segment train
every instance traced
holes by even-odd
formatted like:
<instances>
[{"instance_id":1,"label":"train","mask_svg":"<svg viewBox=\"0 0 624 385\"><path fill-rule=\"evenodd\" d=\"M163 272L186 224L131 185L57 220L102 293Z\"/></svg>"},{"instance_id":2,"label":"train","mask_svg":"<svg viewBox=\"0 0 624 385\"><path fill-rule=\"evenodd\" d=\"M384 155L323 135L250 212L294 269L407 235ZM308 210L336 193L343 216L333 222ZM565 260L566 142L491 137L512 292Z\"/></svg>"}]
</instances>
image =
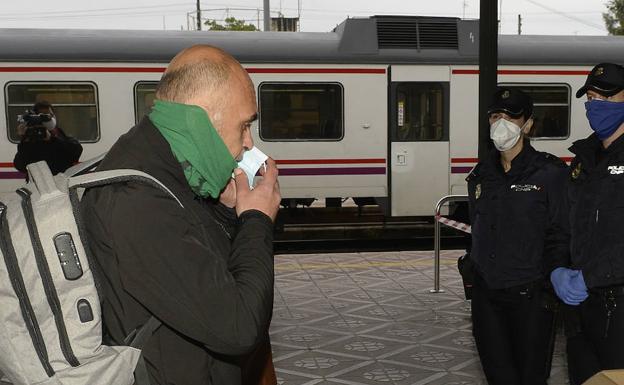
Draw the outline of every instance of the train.
<instances>
[{"instance_id":1,"label":"train","mask_svg":"<svg viewBox=\"0 0 624 385\"><path fill-rule=\"evenodd\" d=\"M68 134L80 140L84 149L82 160L105 153L115 141L149 111L158 82L168 62L179 51L194 44L208 44L222 48L238 59L248 72L256 88L259 116L252 129L255 145L277 161L282 195L286 206L322 201L331 206L348 198L360 205L376 203L387 217L432 216L436 202L444 195L466 193L466 176L478 161L478 21L446 17L406 16L375 16L347 19L330 32L132 31L128 30L0 29L0 106L0 191L12 190L24 182L12 163L18 141L17 118L36 101L47 100L55 106L58 123ZM582 86L591 67L601 61L624 63L624 38L613 36L529 36L501 35L498 39L498 84L524 89L535 101L535 126L530 139L535 147L570 161L570 143L590 133L582 100L572 96Z\"/></svg>"}]
</instances>

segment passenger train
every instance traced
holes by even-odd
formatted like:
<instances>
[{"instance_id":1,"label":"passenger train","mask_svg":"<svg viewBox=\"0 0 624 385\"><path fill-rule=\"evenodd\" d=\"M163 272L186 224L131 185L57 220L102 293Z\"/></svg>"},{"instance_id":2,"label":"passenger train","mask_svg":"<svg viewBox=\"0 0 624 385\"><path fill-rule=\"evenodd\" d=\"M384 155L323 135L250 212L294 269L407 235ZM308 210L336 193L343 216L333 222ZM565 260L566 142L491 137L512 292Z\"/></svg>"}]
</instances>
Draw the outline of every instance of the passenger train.
<instances>
[{"instance_id":1,"label":"passenger train","mask_svg":"<svg viewBox=\"0 0 624 385\"><path fill-rule=\"evenodd\" d=\"M478 125L478 21L431 17L376 16L348 19L328 33L274 32L218 32L12 29L0 30L0 106L0 192L12 189L24 181L12 166L17 141L17 117L36 101L47 100L54 105L60 127L83 143L83 160L107 151L115 141L147 112L153 100L155 87L170 59L181 49L198 43L215 45L234 55L246 68L256 87L259 117L253 128L254 143L278 162L283 197L291 204L325 198L354 198L357 203L376 201L388 216L430 216L438 199L445 195L466 193L465 177L477 161ZM582 101L573 97L593 65L600 61L624 62L624 38L605 36L500 36L498 82L509 86L522 88L535 98L535 128L532 139L535 147L569 160L571 141L590 134Z\"/></svg>"}]
</instances>

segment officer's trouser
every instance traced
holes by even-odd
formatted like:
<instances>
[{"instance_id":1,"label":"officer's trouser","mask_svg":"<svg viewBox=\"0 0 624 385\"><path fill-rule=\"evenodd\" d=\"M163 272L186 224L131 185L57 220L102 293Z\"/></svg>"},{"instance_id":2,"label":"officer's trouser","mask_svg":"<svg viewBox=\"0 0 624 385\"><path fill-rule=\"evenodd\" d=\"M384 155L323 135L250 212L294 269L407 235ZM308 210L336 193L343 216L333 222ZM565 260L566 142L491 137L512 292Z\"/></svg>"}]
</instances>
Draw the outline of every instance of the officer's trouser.
<instances>
[{"instance_id":1,"label":"officer's trouser","mask_svg":"<svg viewBox=\"0 0 624 385\"><path fill-rule=\"evenodd\" d=\"M472 303L473 332L484 372L490 385L546 385L552 357L552 340L554 312L546 308L545 294L539 283L501 290L487 289L480 278L475 281Z\"/></svg>"},{"instance_id":2,"label":"officer's trouser","mask_svg":"<svg viewBox=\"0 0 624 385\"><path fill-rule=\"evenodd\" d=\"M567 339L567 357L570 380L571 385L579 385L599 371L609 369L624 369L624 287L611 294L606 291L590 291L589 297L581 305L574 307L567 305L564 314L564 322ZM610 308L611 312L610 317L607 316Z\"/></svg>"}]
</instances>

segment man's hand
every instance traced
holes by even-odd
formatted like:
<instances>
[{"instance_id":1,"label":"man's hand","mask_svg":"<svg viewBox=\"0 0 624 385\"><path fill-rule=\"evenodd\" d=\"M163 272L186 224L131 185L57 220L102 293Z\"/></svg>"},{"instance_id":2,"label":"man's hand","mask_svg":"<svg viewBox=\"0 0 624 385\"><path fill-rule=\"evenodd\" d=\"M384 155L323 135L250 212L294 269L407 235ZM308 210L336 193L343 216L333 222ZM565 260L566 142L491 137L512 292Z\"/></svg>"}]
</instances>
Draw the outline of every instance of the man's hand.
<instances>
[{"instance_id":1,"label":"man's hand","mask_svg":"<svg viewBox=\"0 0 624 385\"><path fill-rule=\"evenodd\" d=\"M236 184L234 180L235 179L231 179L226 186L222 191L219 197L219 201L224 205L229 208L234 208L236 205Z\"/></svg>"},{"instance_id":2,"label":"man's hand","mask_svg":"<svg viewBox=\"0 0 624 385\"><path fill-rule=\"evenodd\" d=\"M552 271L550 278L557 295L563 302L569 305L576 306L585 300L588 296L587 290L582 273L582 271L560 267Z\"/></svg>"},{"instance_id":3,"label":"man's hand","mask_svg":"<svg viewBox=\"0 0 624 385\"><path fill-rule=\"evenodd\" d=\"M236 189L236 212L239 217L243 212L250 210L259 210L268 216L274 221L278 211L281 198L277 177L278 171L275 161L269 157L267 164L266 170L261 166L260 171L263 178L259 180L253 190L250 190L247 177L244 171L238 168L234 170L235 175Z\"/></svg>"},{"instance_id":4,"label":"man's hand","mask_svg":"<svg viewBox=\"0 0 624 385\"><path fill-rule=\"evenodd\" d=\"M17 134L21 137L23 137L26 131L27 126L23 123L19 123L17 127Z\"/></svg>"}]
</instances>

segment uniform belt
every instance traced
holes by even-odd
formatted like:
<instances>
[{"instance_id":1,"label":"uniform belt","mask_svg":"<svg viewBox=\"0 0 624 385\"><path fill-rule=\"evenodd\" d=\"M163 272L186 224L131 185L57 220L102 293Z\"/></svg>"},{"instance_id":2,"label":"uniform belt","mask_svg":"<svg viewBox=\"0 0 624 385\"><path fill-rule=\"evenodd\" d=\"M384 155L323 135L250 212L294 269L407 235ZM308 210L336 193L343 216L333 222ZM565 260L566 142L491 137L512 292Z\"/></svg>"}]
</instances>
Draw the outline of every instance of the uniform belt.
<instances>
[{"instance_id":1,"label":"uniform belt","mask_svg":"<svg viewBox=\"0 0 624 385\"><path fill-rule=\"evenodd\" d=\"M619 296L623 296L624 294L624 285L615 285L617 286L600 287L594 288L590 288L589 290L590 294L603 295L611 294L612 295Z\"/></svg>"},{"instance_id":2,"label":"uniform belt","mask_svg":"<svg viewBox=\"0 0 624 385\"><path fill-rule=\"evenodd\" d=\"M506 288L500 289L499 288L500 291L509 292L516 292L540 290L544 288L544 281L542 280L539 280L531 282L524 284L518 285Z\"/></svg>"}]
</instances>

